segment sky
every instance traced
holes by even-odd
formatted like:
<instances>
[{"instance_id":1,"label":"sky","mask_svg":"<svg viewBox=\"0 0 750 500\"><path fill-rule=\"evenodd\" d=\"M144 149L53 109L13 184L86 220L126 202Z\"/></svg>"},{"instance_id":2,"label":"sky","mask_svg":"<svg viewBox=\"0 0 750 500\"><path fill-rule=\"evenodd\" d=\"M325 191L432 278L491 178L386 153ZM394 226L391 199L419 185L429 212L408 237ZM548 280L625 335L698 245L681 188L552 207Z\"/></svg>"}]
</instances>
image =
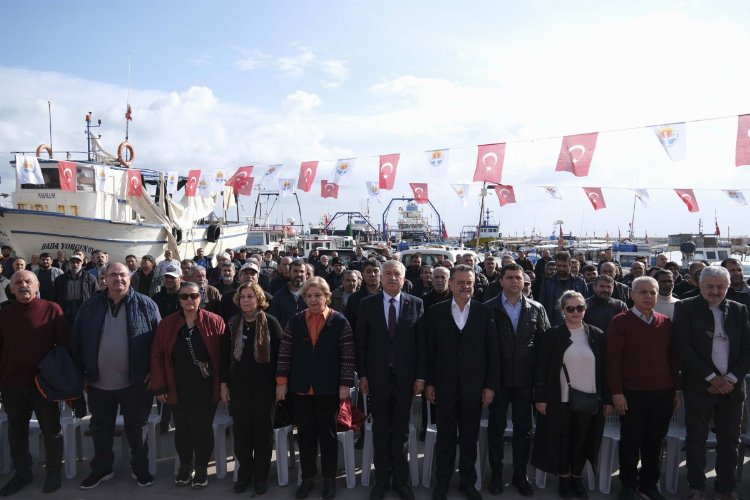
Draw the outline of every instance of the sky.
<instances>
[{"instance_id":1,"label":"sky","mask_svg":"<svg viewBox=\"0 0 750 500\"><path fill-rule=\"evenodd\" d=\"M635 206L635 237L697 232L700 218L710 234L717 218L723 236L750 235L749 206L737 206L720 190L739 189L750 199L750 166L734 167L737 115L750 113L750 65L746 64L750 35L750 11L744 1L557 1L391 0L367 1L50 1L0 2L0 15L6 20L0 38L0 192L12 192L15 182L11 152L32 151L49 140L48 101L52 110L52 147L57 151L86 151L84 115L89 111L104 124L99 128L105 148L114 152L125 137L124 112L129 101L134 112L128 135L137 155L133 167L165 171L224 168L229 173L241 165L256 165L256 176L267 165L284 163L279 177L297 178L301 161L320 161L313 190L299 193L303 224L317 224L325 212L368 211L374 225L379 223L391 197L411 196L409 182L428 182L430 199L453 237L479 220L480 183L473 183L468 206L463 208L450 183L471 183L479 144L507 142L502 182L514 186L517 203L501 207L492 191L484 200L504 235L550 234L561 219L565 232L583 236L626 235L633 212L633 188L649 189L649 207ZM588 177L554 171L562 135L600 132ZM671 161L648 126L687 121L687 160ZM378 154L401 153L395 188L368 202L365 182L378 180ZM339 200L320 199L319 181L330 177L337 158L356 158L351 174L341 180ZM439 179L429 174L424 151L450 147L448 170ZM268 221L273 224L299 218L294 201L282 198ZM690 214L672 189L694 188L701 212ZM608 208L594 212L581 187L602 187ZM564 200L553 200L540 186L558 186ZM392 203L387 220L392 227L403 202ZM252 213L254 199L241 199L243 213ZM429 207L424 213L437 223Z\"/></svg>"}]
</instances>

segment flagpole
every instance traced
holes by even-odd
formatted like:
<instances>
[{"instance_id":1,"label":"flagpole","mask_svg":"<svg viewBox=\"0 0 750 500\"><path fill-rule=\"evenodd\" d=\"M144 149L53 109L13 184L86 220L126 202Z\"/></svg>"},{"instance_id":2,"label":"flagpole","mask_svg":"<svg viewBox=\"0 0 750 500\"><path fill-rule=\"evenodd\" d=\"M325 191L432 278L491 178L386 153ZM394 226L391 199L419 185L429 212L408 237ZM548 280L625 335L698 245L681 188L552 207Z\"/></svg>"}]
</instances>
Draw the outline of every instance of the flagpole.
<instances>
[{"instance_id":1,"label":"flagpole","mask_svg":"<svg viewBox=\"0 0 750 500\"><path fill-rule=\"evenodd\" d=\"M484 210L484 204L486 193L486 182L483 182L482 190L480 194L481 198L479 217L475 239L475 247L479 247L480 230L481 226L482 218Z\"/></svg>"},{"instance_id":2,"label":"flagpole","mask_svg":"<svg viewBox=\"0 0 750 500\"><path fill-rule=\"evenodd\" d=\"M630 227L630 231L629 238L632 240L630 241L634 240L634 220L636 205L637 195L634 195L634 199L633 204L631 219Z\"/></svg>"},{"instance_id":3,"label":"flagpole","mask_svg":"<svg viewBox=\"0 0 750 500\"><path fill-rule=\"evenodd\" d=\"M128 86L126 104L129 108L129 102L131 82L131 53L128 56ZM126 116L126 132L125 141L127 142L129 138L129 120Z\"/></svg>"},{"instance_id":4,"label":"flagpole","mask_svg":"<svg viewBox=\"0 0 750 500\"><path fill-rule=\"evenodd\" d=\"M48 105L49 127L49 137L50 155L50 159L52 156L53 147L52 138L52 127L51 106L51 101L48 101Z\"/></svg>"}]
</instances>

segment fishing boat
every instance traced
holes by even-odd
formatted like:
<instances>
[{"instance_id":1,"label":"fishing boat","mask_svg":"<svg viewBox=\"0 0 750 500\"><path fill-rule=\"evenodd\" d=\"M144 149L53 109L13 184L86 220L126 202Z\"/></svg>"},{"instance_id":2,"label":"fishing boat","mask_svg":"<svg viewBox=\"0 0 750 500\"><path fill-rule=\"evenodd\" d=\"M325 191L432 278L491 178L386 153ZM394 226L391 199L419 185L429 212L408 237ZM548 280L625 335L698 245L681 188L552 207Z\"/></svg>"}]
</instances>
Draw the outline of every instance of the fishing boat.
<instances>
[{"instance_id":1,"label":"fishing boat","mask_svg":"<svg viewBox=\"0 0 750 500\"><path fill-rule=\"evenodd\" d=\"M431 233L429 221L425 218L422 209L414 202L408 202L406 207L399 207L399 217L397 223L398 230L402 241L420 242L429 241Z\"/></svg>"},{"instance_id":2,"label":"fishing boat","mask_svg":"<svg viewBox=\"0 0 750 500\"><path fill-rule=\"evenodd\" d=\"M10 161L17 172L16 190L11 194L10 207L0 207L0 242L13 248L16 255L30 257L33 253L64 251L69 255L79 250L89 254L97 248L109 252L110 260L123 262L129 253L140 257L147 254L158 258L169 248L177 258L192 258L198 248L203 248L206 255L214 255L226 249L244 246L248 231L248 223L228 222L214 213L220 193L185 196L186 178L172 179L179 187L177 194L167 194L168 177L166 173L150 170L139 170L141 182L140 189L130 188L133 147L126 142L120 145L116 156L104 150L99 140L91 131L91 114L86 116L88 143L86 159L73 160L71 151L59 153L66 159L62 164L54 158L51 147L41 144L34 153L15 152L23 164ZM22 183L21 168L36 167L37 162L43 179L42 183ZM41 158L45 150L50 158Z\"/></svg>"}]
</instances>

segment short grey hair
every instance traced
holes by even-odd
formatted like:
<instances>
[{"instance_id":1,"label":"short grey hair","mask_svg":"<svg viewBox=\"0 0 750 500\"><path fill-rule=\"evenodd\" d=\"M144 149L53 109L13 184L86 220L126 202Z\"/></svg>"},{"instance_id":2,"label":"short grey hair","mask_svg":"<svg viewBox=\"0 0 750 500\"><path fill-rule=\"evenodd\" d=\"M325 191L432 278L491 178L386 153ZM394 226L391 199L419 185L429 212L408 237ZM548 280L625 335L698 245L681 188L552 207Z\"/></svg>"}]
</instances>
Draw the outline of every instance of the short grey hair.
<instances>
[{"instance_id":1,"label":"short grey hair","mask_svg":"<svg viewBox=\"0 0 750 500\"><path fill-rule=\"evenodd\" d=\"M206 272L206 268L200 265L195 265L191 267L189 272L189 276L195 276L201 271L202 271Z\"/></svg>"},{"instance_id":2,"label":"short grey hair","mask_svg":"<svg viewBox=\"0 0 750 500\"><path fill-rule=\"evenodd\" d=\"M722 278L728 286L730 282L730 275L727 269L723 267L717 266L707 266L701 272L699 280L699 284L702 284L706 278Z\"/></svg>"},{"instance_id":3,"label":"short grey hair","mask_svg":"<svg viewBox=\"0 0 750 500\"><path fill-rule=\"evenodd\" d=\"M400 261L396 260L389 260L384 263L383 262L382 270L384 273L386 268L393 268L395 267L399 271L402 276L405 276L406 269L405 267Z\"/></svg>"},{"instance_id":4,"label":"short grey hair","mask_svg":"<svg viewBox=\"0 0 750 500\"><path fill-rule=\"evenodd\" d=\"M658 291L659 287L657 280L652 277L648 276L643 276L637 278L633 280L632 284L632 288L633 292L639 289L641 285L647 284L656 289Z\"/></svg>"}]
</instances>

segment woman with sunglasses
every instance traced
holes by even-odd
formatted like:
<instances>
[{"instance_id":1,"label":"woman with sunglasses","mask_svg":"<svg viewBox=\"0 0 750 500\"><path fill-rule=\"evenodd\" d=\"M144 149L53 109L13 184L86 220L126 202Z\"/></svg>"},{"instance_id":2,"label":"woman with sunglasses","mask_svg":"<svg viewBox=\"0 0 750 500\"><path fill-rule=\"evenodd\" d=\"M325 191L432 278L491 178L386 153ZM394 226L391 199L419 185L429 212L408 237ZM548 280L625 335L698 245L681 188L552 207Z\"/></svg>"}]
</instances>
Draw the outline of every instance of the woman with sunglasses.
<instances>
[{"instance_id":1,"label":"woman with sunglasses","mask_svg":"<svg viewBox=\"0 0 750 500\"><path fill-rule=\"evenodd\" d=\"M587 302L580 293L570 290L563 293L559 301L564 323L547 330L539 340L535 372L535 406L537 414L532 465L542 470L559 476L558 494L563 498L589 498L581 477L587 459L595 469L604 427L604 415L612 412L611 399L605 384L606 337L601 330L583 322ZM581 400L589 403L588 408L582 409Z\"/></svg>"},{"instance_id":2,"label":"woman with sunglasses","mask_svg":"<svg viewBox=\"0 0 750 500\"><path fill-rule=\"evenodd\" d=\"M229 320L224 338L222 369L228 373L228 394L222 394L222 399L230 401L233 420L235 454L240 465L234 488L235 493L243 493L253 480L255 495L263 495L267 490L267 481L272 456L273 424L276 404L275 391L276 364L282 333L282 329L277 319L265 312L268 306L264 291L256 282L245 282L234 293L234 302L241 311Z\"/></svg>"},{"instance_id":3,"label":"woman with sunglasses","mask_svg":"<svg viewBox=\"0 0 750 500\"><path fill-rule=\"evenodd\" d=\"M159 401L170 405L175 426L175 446L180 464L175 481L176 486L191 485L194 489L207 487L207 465L214 447L212 424L220 395L226 392L226 381L221 376L221 346L225 328L223 318L200 308L201 295L197 284L190 282L182 282L178 291L179 306L181 310L168 316L161 321L156 331L151 350L151 388Z\"/></svg>"}]
</instances>

